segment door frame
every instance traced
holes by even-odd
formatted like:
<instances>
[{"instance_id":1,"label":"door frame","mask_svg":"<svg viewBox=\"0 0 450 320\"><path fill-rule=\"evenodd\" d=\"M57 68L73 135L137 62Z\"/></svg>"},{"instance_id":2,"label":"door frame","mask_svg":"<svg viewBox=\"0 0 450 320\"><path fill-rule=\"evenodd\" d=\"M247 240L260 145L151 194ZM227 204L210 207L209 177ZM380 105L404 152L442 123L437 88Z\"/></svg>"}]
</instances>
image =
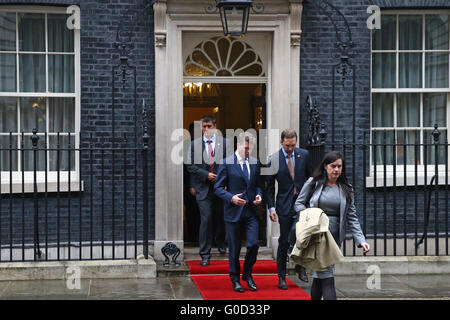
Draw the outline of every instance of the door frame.
<instances>
[{"instance_id":1,"label":"door frame","mask_svg":"<svg viewBox=\"0 0 450 320\"><path fill-rule=\"evenodd\" d=\"M153 254L155 261L165 260L161 250L168 242L174 243L181 251L179 259L184 261L183 222L183 184L179 181L183 174L183 165L166 160L171 158L173 150L180 142L180 136L174 133L183 128L183 95L182 86L184 81L183 72L184 62L182 58L182 32L222 32L221 20L218 14L193 14L189 12L204 12L203 4L194 1L162 0L154 4L155 60L155 236ZM299 96L300 88L300 33L302 6L302 0L269 0L271 5L264 14L252 14L248 28L248 33L257 32L271 33L272 37L271 59L268 63L267 96L267 129L275 133L268 141L268 149L269 155L279 149L279 133L286 128L292 128L299 132L300 106ZM275 258L278 245L279 224L271 222L267 217L267 242Z\"/></svg>"}]
</instances>

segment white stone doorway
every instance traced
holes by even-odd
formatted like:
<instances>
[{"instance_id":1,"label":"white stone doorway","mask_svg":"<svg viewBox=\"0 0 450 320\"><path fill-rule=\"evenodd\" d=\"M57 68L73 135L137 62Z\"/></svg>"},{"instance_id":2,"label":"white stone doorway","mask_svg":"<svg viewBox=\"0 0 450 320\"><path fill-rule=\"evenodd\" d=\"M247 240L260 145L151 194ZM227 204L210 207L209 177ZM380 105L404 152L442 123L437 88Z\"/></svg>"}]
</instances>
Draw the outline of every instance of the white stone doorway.
<instances>
[{"instance_id":1,"label":"white stone doorway","mask_svg":"<svg viewBox=\"0 0 450 320\"><path fill-rule=\"evenodd\" d=\"M155 227L154 258L158 261L165 260L160 250L166 243L171 242L181 249L180 261L184 259L183 223L183 185L180 178L183 174L183 165L170 160L174 149L182 138L173 134L183 127L183 84L187 82L199 82L197 77L185 73L186 60L199 44L215 37L221 37L221 22L218 14L205 14L204 2L192 0L162 0L154 5L155 21L155 181ZM228 75L226 70L217 70L210 68L209 73L201 75L203 83L252 83L257 82L267 84L266 102L267 106L267 129L276 129L293 128L299 131L299 97L300 81L299 77L300 51L301 0L268 0L262 2L266 5L264 14L251 14L247 35L243 39L258 55L262 63L262 71L256 66L251 67L255 75L250 76L240 74ZM279 231L277 223L267 222L267 244L275 256ZM268 141L268 152L275 152L279 147L279 137ZM230 67L233 72L239 73L239 69Z\"/></svg>"}]
</instances>

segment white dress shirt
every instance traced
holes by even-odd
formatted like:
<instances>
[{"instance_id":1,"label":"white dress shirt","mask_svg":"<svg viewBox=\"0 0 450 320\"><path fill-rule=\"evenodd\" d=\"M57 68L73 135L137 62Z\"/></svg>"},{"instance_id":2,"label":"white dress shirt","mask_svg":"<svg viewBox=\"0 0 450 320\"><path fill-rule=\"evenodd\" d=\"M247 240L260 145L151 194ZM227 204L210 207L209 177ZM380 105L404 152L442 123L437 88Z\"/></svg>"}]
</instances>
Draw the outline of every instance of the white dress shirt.
<instances>
[{"instance_id":1,"label":"white dress shirt","mask_svg":"<svg viewBox=\"0 0 450 320\"><path fill-rule=\"evenodd\" d=\"M214 135L210 138L209 139L204 136L203 135L203 140L205 145L205 149L208 151L209 147L209 143L208 145L207 141L210 140L212 141L211 146L214 154L216 140L216 136Z\"/></svg>"},{"instance_id":2,"label":"white dress shirt","mask_svg":"<svg viewBox=\"0 0 450 320\"><path fill-rule=\"evenodd\" d=\"M248 159L249 158L245 159L244 159L240 156L238 152L236 150L235 154L239 162L241 169L242 170L243 170L243 166L244 162L247 167L249 175L250 175L250 165Z\"/></svg>"}]
</instances>

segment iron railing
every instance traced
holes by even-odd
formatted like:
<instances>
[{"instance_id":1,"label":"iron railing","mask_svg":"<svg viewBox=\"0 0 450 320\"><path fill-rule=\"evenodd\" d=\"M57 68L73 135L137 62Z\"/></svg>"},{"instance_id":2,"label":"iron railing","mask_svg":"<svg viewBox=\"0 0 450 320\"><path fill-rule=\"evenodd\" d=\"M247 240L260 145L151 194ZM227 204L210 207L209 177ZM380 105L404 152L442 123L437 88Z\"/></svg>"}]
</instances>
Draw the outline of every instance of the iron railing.
<instances>
[{"instance_id":1,"label":"iron railing","mask_svg":"<svg viewBox=\"0 0 450 320\"><path fill-rule=\"evenodd\" d=\"M123 259L135 258L141 253L148 257L151 219L148 206L150 188L148 167L149 138L144 125L142 143L134 144L134 132L130 137L116 133L114 143L105 138L79 135L80 147L71 144L70 133L65 134L69 143L63 146L61 133L55 136L56 144L49 144L49 134L34 131L31 135L21 134L18 146L12 132L0 147L0 175L1 185L0 208L0 261L76 260ZM409 143L387 142L387 131L373 132L370 140L367 132L360 143L347 142L345 135L342 142L331 144L323 142L307 147L318 162L326 151L339 150L344 155L347 177L355 189L355 203L363 230L372 248L370 255L383 256L422 255L449 255L449 236L448 156L450 145L436 128L429 143L416 141ZM349 236L342 250L345 255L362 255ZM23 142L31 138L31 149ZM27 167L33 170L18 171ZM145 124L146 118L145 112L143 118Z\"/></svg>"},{"instance_id":2,"label":"iron railing","mask_svg":"<svg viewBox=\"0 0 450 320\"><path fill-rule=\"evenodd\" d=\"M49 145L49 134L33 131L32 135L19 134L20 141L18 146L14 136L11 132L0 146L0 178L1 182L0 209L0 262L16 261L85 260L127 259L135 258L141 253L148 259L149 235L149 180L148 163L149 137L145 126L141 144L135 144L134 133L129 137L125 134L115 134L114 143L109 139L80 135L81 147L75 147L71 142L72 133L54 135L57 144ZM32 147L27 149L26 139L31 139ZM69 137L67 145L63 145L62 137ZM32 163L32 169L28 166L25 162Z\"/></svg>"},{"instance_id":3,"label":"iron railing","mask_svg":"<svg viewBox=\"0 0 450 320\"><path fill-rule=\"evenodd\" d=\"M339 142L318 144L308 147L314 159L318 159L330 150L339 150L345 158L346 174L350 182L355 188L355 204L363 231L372 249L368 255L383 256L414 255L449 255L449 197L448 193L449 163L448 155L450 146L446 137L442 137L436 126L428 143L417 140L412 143L393 141L387 141L388 131L373 131L371 140L366 132L362 142L356 143L347 140L344 133L343 141ZM362 255L362 250L357 250L351 236L347 234L347 240L343 248L344 255ZM406 137L406 130L400 130L395 134L402 134ZM427 141L427 136L421 140Z\"/></svg>"}]
</instances>

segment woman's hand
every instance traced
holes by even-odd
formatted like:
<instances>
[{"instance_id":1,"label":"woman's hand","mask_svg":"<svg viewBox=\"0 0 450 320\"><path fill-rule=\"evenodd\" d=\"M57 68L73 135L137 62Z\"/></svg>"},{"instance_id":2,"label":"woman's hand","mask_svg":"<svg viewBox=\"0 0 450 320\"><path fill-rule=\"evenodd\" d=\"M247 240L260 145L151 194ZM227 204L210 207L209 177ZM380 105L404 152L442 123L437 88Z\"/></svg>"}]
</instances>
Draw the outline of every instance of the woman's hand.
<instances>
[{"instance_id":1,"label":"woman's hand","mask_svg":"<svg viewBox=\"0 0 450 320\"><path fill-rule=\"evenodd\" d=\"M269 216L272 222L276 222L277 220L277 214L275 210L273 212L272 210L269 214Z\"/></svg>"},{"instance_id":2,"label":"woman's hand","mask_svg":"<svg viewBox=\"0 0 450 320\"><path fill-rule=\"evenodd\" d=\"M363 252L366 253L370 251L370 245L366 242L362 242L361 245L363 249Z\"/></svg>"}]
</instances>

